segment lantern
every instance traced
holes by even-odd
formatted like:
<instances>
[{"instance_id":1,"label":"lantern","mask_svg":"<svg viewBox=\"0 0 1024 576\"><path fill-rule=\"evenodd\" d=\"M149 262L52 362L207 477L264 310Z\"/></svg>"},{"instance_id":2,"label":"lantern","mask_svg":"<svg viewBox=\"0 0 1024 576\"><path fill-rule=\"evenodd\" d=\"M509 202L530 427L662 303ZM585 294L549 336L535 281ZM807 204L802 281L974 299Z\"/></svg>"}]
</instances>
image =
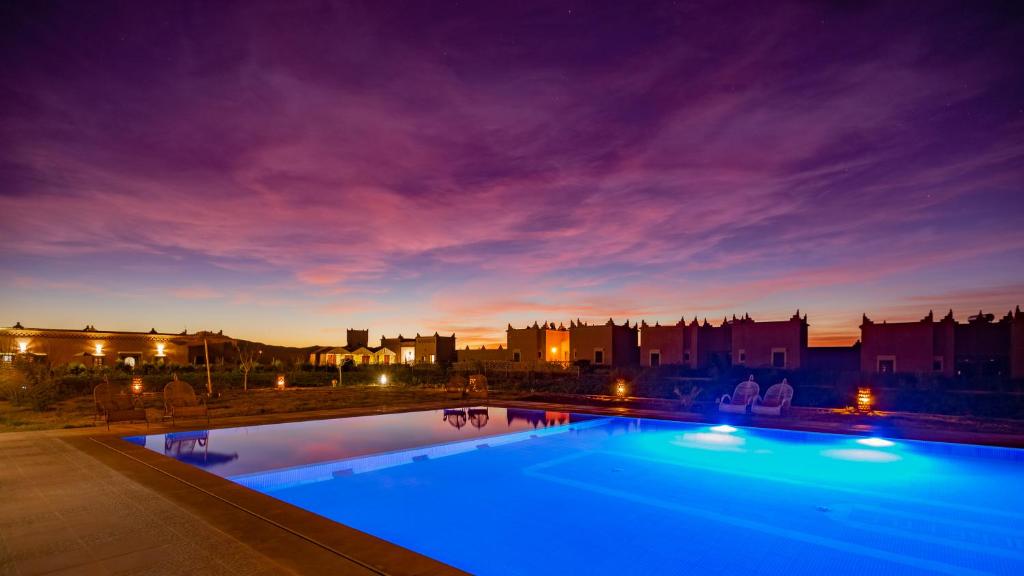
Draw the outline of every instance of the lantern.
<instances>
[{"instance_id":1,"label":"lantern","mask_svg":"<svg viewBox=\"0 0 1024 576\"><path fill-rule=\"evenodd\" d=\"M276 388L279 390L284 390L286 387L286 379L284 374L278 374L276 378Z\"/></svg>"},{"instance_id":2,"label":"lantern","mask_svg":"<svg viewBox=\"0 0 1024 576\"><path fill-rule=\"evenodd\" d=\"M386 386L388 383L388 378L386 374L381 374L379 378L379 382L381 386Z\"/></svg>"},{"instance_id":3,"label":"lantern","mask_svg":"<svg viewBox=\"0 0 1024 576\"><path fill-rule=\"evenodd\" d=\"M870 412L872 408L873 400L870 388L866 387L859 387L857 391L856 402L856 407L858 412Z\"/></svg>"},{"instance_id":4,"label":"lantern","mask_svg":"<svg viewBox=\"0 0 1024 576\"><path fill-rule=\"evenodd\" d=\"M616 381L614 390L617 397L625 397L627 392L627 385L625 380L620 379Z\"/></svg>"},{"instance_id":5,"label":"lantern","mask_svg":"<svg viewBox=\"0 0 1024 576\"><path fill-rule=\"evenodd\" d=\"M141 376L136 376L132 378L131 384L131 388L132 394L137 395L142 394L143 390L143 380Z\"/></svg>"},{"instance_id":6,"label":"lantern","mask_svg":"<svg viewBox=\"0 0 1024 576\"><path fill-rule=\"evenodd\" d=\"M18 343L19 351L21 354L25 354L27 351L27 342L22 341Z\"/></svg>"}]
</instances>

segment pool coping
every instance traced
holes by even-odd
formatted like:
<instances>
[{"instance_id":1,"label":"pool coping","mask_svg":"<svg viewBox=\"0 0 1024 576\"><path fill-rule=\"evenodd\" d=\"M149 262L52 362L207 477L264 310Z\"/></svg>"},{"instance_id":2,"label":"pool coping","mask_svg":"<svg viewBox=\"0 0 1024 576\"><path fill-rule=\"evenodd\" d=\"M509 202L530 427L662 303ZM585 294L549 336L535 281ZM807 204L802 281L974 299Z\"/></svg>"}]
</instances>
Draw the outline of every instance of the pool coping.
<instances>
[{"instance_id":1,"label":"pool coping","mask_svg":"<svg viewBox=\"0 0 1024 576\"><path fill-rule=\"evenodd\" d=\"M65 436L65 441L139 483L170 499L215 527L234 537L275 562L299 573L320 573L331 569L349 573L429 575L450 575L467 574L457 568L243 486L229 480L124 440L126 436L163 433L173 431L160 425L144 432L134 425L130 430L113 430L99 434L77 434ZM598 415L651 418L694 423L720 423L719 415L585 405L556 404L526 401L504 400L481 400L400 406L385 410L372 408L272 415L242 420L227 418L187 429L211 429L431 410L447 407L484 406L584 413ZM935 429L889 430L888 436L914 440L1018 448L1024 447L1024 436L958 432L937 434ZM826 425L820 422L794 422L793 418L778 420L746 416L728 420L736 425L806 432L869 435L871 430L851 430L849 425Z\"/></svg>"}]
</instances>

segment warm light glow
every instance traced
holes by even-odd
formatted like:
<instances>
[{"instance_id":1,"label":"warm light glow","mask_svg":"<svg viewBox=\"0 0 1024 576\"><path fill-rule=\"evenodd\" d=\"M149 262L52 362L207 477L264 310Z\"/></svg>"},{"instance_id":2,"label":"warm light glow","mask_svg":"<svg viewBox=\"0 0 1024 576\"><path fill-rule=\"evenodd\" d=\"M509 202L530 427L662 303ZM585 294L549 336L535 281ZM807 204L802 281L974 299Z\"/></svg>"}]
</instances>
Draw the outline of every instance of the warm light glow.
<instances>
[{"instance_id":1,"label":"warm light glow","mask_svg":"<svg viewBox=\"0 0 1024 576\"><path fill-rule=\"evenodd\" d=\"M132 378L131 390L133 394L141 394L143 391L143 381L142 377L137 376Z\"/></svg>"},{"instance_id":2,"label":"warm light glow","mask_svg":"<svg viewBox=\"0 0 1024 576\"><path fill-rule=\"evenodd\" d=\"M856 442L860 444L872 447L880 448L881 447L890 447L895 444L891 441L880 438L875 437L866 438L858 439Z\"/></svg>"},{"instance_id":3,"label":"warm light glow","mask_svg":"<svg viewBox=\"0 0 1024 576\"><path fill-rule=\"evenodd\" d=\"M627 387L624 380L617 380L615 387L615 394L620 397L624 397L627 391Z\"/></svg>"},{"instance_id":4,"label":"warm light glow","mask_svg":"<svg viewBox=\"0 0 1024 576\"><path fill-rule=\"evenodd\" d=\"M102 356L103 354L103 345L101 344L96 344L95 347L95 351L94 355L97 356Z\"/></svg>"},{"instance_id":5,"label":"warm light glow","mask_svg":"<svg viewBox=\"0 0 1024 576\"><path fill-rule=\"evenodd\" d=\"M25 353L27 352L27 342L19 342L18 344L20 353L24 354Z\"/></svg>"},{"instance_id":6,"label":"warm light glow","mask_svg":"<svg viewBox=\"0 0 1024 576\"><path fill-rule=\"evenodd\" d=\"M867 412L871 411L873 400L870 388L864 387L859 387L857 393L857 410L863 412Z\"/></svg>"},{"instance_id":7,"label":"warm light glow","mask_svg":"<svg viewBox=\"0 0 1024 576\"><path fill-rule=\"evenodd\" d=\"M721 433L731 433L737 431L737 428L733 427L729 425L723 425L719 425L711 427L710 430L714 432Z\"/></svg>"},{"instance_id":8,"label":"warm light glow","mask_svg":"<svg viewBox=\"0 0 1024 576\"><path fill-rule=\"evenodd\" d=\"M159 344L156 344L156 355L157 357L161 357L165 356L165 344L161 343L157 343Z\"/></svg>"},{"instance_id":9,"label":"warm light glow","mask_svg":"<svg viewBox=\"0 0 1024 576\"><path fill-rule=\"evenodd\" d=\"M557 354L558 348L556 347L551 347L550 351L551 351L552 354Z\"/></svg>"},{"instance_id":10,"label":"warm light glow","mask_svg":"<svg viewBox=\"0 0 1024 576\"><path fill-rule=\"evenodd\" d=\"M276 381L276 388L280 390L285 389L286 385L286 380L284 374L278 374Z\"/></svg>"},{"instance_id":11,"label":"warm light glow","mask_svg":"<svg viewBox=\"0 0 1024 576\"><path fill-rule=\"evenodd\" d=\"M388 384L388 378L386 374L381 374L379 378L379 384L383 386Z\"/></svg>"}]
</instances>

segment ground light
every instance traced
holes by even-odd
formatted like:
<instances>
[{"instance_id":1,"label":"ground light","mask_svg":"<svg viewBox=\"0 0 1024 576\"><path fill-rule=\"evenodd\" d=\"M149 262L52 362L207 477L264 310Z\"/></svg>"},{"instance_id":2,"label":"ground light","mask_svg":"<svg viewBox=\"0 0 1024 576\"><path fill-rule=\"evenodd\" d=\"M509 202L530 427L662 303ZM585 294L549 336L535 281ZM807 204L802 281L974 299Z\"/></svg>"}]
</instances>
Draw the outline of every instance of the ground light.
<instances>
[{"instance_id":1,"label":"ground light","mask_svg":"<svg viewBox=\"0 0 1024 576\"><path fill-rule=\"evenodd\" d=\"M728 425L722 424L724 425L717 425L710 428L711 431L718 433L731 433L737 431L737 428Z\"/></svg>"},{"instance_id":2,"label":"ground light","mask_svg":"<svg viewBox=\"0 0 1024 576\"><path fill-rule=\"evenodd\" d=\"M874 437L865 438L859 439L856 442L863 445L879 448L884 447L890 447L894 445L894 442L880 438Z\"/></svg>"},{"instance_id":3,"label":"ground light","mask_svg":"<svg viewBox=\"0 0 1024 576\"><path fill-rule=\"evenodd\" d=\"M380 385L385 386L388 384L388 378L386 374L381 374L379 378L379 381Z\"/></svg>"},{"instance_id":4,"label":"ground light","mask_svg":"<svg viewBox=\"0 0 1024 576\"><path fill-rule=\"evenodd\" d=\"M621 397L625 397L627 392L627 386L625 381L620 379L616 381L615 388L615 392L616 396Z\"/></svg>"},{"instance_id":5,"label":"ground light","mask_svg":"<svg viewBox=\"0 0 1024 576\"><path fill-rule=\"evenodd\" d=\"M858 387L856 399L857 407L856 405L857 411L866 413L871 412L873 403L873 397L870 388L866 387Z\"/></svg>"},{"instance_id":6,"label":"ground light","mask_svg":"<svg viewBox=\"0 0 1024 576\"><path fill-rule=\"evenodd\" d=\"M278 374L276 380L276 388L283 391L286 387L286 379L284 374Z\"/></svg>"}]
</instances>

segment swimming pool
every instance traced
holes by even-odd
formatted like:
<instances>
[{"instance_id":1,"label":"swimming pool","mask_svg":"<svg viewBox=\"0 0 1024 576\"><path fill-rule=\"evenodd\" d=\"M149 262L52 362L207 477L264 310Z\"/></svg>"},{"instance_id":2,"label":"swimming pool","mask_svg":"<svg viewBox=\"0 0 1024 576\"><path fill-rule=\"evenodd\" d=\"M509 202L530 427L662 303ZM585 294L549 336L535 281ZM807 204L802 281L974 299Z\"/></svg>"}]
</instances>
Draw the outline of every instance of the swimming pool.
<instances>
[{"instance_id":1,"label":"swimming pool","mask_svg":"<svg viewBox=\"0 0 1024 576\"><path fill-rule=\"evenodd\" d=\"M593 574L901 574L1024 574L1024 450L710 425L505 408L479 407L133 437L127 440L199 467L237 483L475 574L534 574L553 571Z\"/></svg>"}]
</instances>

